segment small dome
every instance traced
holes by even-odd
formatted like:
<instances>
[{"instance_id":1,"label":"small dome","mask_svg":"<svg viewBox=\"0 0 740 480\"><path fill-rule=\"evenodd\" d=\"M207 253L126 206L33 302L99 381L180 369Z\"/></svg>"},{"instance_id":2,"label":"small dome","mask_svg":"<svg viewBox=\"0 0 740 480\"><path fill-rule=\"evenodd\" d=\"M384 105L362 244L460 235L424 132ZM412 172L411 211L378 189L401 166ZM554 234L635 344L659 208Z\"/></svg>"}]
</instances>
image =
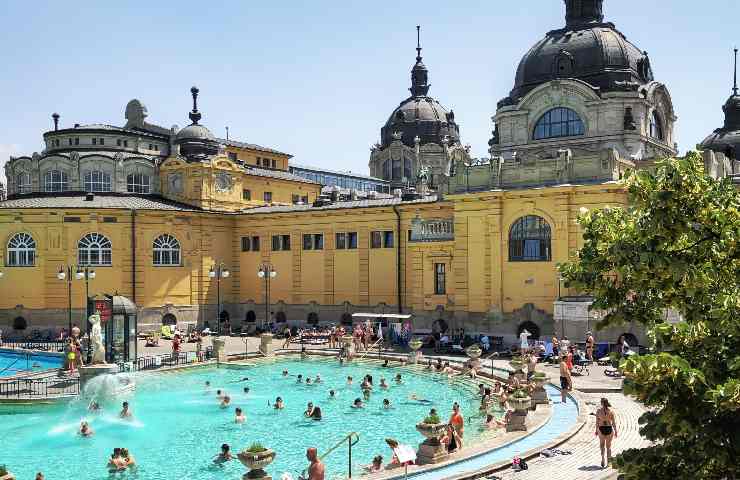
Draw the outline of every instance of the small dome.
<instances>
[{"instance_id":1,"label":"small dome","mask_svg":"<svg viewBox=\"0 0 740 480\"><path fill-rule=\"evenodd\" d=\"M199 140L216 141L215 136L211 133L209 129L202 125L196 124L192 124L183 128L177 133L175 141L177 143L188 140Z\"/></svg>"},{"instance_id":2,"label":"small dome","mask_svg":"<svg viewBox=\"0 0 740 480\"><path fill-rule=\"evenodd\" d=\"M706 138L699 146L703 149L723 153L729 158L740 160L740 95L737 94L737 88L735 88L735 93L730 96L723 107L725 118L724 126L716 130Z\"/></svg>"},{"instance_id":3,"label":"small dome","mask_svg":"<svg viewBox=\"0 0 740 480\"><path fill-rule=\"evenodd\" d=\"M517 70L515 84L506 103L512 104L541 84L560 78L577 78L603 91L631 89L636 90L638 86L651 82L653 77L648 56L633 44L611 23L603 23L602 0L566 0L566 28L550 31L546 36L531 48L521 61Z\"/></svg>"},{"instance_id":4,"label":"small dome","mask_svg":"<svg viewBox=\"0 0 740 480\"><path fill-rule=\"evenodd\" d=\"M393 141L395 132L401 133L401 139L407 146L414 146L416 136L420 138L421 144L432 143L440 143L445 136L449 136L450 143L459 142L459 127L454 121L454 112L449 112L436 100L427 96L409 97L397 107L390 116L381 132L383 148Z\"/></svg>"}]
</instances>

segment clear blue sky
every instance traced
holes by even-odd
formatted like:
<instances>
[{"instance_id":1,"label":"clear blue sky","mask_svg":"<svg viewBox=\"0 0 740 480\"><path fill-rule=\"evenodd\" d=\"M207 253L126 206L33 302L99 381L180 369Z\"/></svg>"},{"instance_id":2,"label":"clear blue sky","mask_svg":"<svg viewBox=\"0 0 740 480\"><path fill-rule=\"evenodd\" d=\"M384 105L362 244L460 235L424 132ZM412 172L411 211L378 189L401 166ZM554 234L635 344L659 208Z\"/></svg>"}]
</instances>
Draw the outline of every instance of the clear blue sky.
<instances>
[{"instance_id":1,"label":"clear blue sky","mask_svg":"<svg viewBox=\"0 0 740 480\"><path fill-rule=\"evenodd\" d=\"M165 126L188 124L189 86L199 85L203 123L221 137L227 124L233 137L295 154L294 162L366 173L370 145L378 140L380 128L394 108L408 95L409 73L415 57L415 25L421 24L424 61L430 70L431 94L456 113L464 143L470 143L475 156L485 156L496 102L511 90L517 64L524 53L549 30L564 25L563 0L367 1L353 0L275 1L121 1L36 1L6 0L0 6L3 71L0 75L0 164L10 155L42 150L41 133L51 128L50 113L60 112L62 126L99 122L122 126L124 105L132 98L140 98L148 108L150 121ZM681 151L692 148L723 121L721 106L730 93L732 72L731 49L740 40L737 27L738 0L605 0L605 15L640 48L649 52L656 79L668 85L679 117L677 133Z\"/></svg>"}]
</instances>

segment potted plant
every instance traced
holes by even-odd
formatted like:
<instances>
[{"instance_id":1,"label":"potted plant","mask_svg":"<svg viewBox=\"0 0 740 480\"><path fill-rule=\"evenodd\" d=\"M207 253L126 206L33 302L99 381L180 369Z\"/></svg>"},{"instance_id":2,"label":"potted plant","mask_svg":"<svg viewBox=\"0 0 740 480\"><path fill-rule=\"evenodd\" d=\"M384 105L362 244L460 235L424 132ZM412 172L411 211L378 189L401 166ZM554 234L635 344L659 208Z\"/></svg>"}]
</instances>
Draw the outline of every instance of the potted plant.
<instances>
[{"instance_id":1,"label":"potted plant","mask_svg":"<svg viewBox=\"0 0 740 480\"><path fill-rule=\"evenodd\" d=\"M547 375L543 372L536 371L532 376L530 381L534 384L537 389L538 387L538 389L543 387L547 380Z\"/></svg>"},{"instance_id":2,"label":"potted plant","mask_svg":"<svg viewBox=\"0 0 740 480\"><path fill-rule=\"evenodd\" d=\"M515 410L520 411L526 411L530 408L532 404L532 400L527 391L523 389L519 389L514 392L509 398L509 403L511 407Z\"/></svg>"},{"instance_id":3,"label":"potted plant","mask_svg":"<svg viewBox=\"0 0 740 480\"><path fill-rule=\"evenodd\" d=\"M482 354L482 350L477 344L473 344L468 347L467 346L466 353L471 359L475 360L479 358Z\"/></svg>"},{"instance_id":4,"label":"potted plant","mask_svg":"<svg viewBox=\"0 0 740 480\"><path fill-rule=\"evenodd\" d=\"M427 439L424 443L432 445L440 445L439 439L445 435L447 425L441 421L440 417L436 414L430 414L419 423L416 426L417 431L423 435Z\"/></svg>"},{"instance_id":5,"label":"potted plant","mask_svg":"<svg viewBox=\"0 0 740 480\"><path fill-rule=\"evenodd\" d=\"M6 465L2 464L0 464L0 480L15 480L15 478L7 469Z\"/></svg>"},{"instance_id":6,"label":"potted plant","mask_svg":"<svg viewBox=\"0 0 740 480\"><path fill-rule=\"evenodd\" d=\"M516 357L511 360L510 359L509 365L513 368L515 372L521 372L523 367L523 363L521 359L522 358Z\"/></svg>"},{"instance_id":7,"label":"potted plant","mask_svg":"<svg viewBox=\"0 0 740 480\"><path fill-rule=\"evenodd\" d=\"M265 447L258 442L254 442L247 448L238 453L237 457L242 464L250 470L244 478L257 479L268 476L264 468L274 461L276 454L273 450Z\"/></svg>"},{"instance_id":8,"label":"potted plant","mask_svg":"<svg viewBox=\"0 0 740 480\"><path fill-rule=\"evenodd\" d=\"M414 339L409 342L409 346L413 351L417 351L418 350L423 346L423 342L418 339Z\"/></svg>"}]
</instances>

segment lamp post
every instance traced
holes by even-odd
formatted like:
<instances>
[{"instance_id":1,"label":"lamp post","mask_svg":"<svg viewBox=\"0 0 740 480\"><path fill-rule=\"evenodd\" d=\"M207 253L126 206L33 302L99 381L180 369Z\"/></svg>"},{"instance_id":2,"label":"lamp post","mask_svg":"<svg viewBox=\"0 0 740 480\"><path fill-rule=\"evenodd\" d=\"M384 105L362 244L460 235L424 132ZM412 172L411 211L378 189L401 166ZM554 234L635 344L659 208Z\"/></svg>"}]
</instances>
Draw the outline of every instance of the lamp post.
<instances>
[{"instance_id":1,"label":"lamp post","mask_svg":"<svg viewBox=\"0 0 740 480\"><path fill-rule=\"evenodd\" d=\"M57 274L57 278L62 281L66 280L68 289L68 335L71 336L72 328L72 283L74 279L80 280L85 279L86 281L86 296L89 292L89 288L88 284L89 280L95 277L95 272L87 267L83 270L80 266L65 265L67 266L60 266Z\"/></svg>"},{"instance_id":2,"label":"lamp post","mask_svg":"<svg viewBox=\"0 0 740 480\"><path fill-rule=\"evenodd\" d=\"M85 281L85 302L86 308L85 325L86 327L85 332L87 339L87 356L86 361L90 363L92 355L92 345L90 339L90 328L91 326L89 321L90 313L89 302L90 298L89 293L89 281L95 278L96 274L95 271L88 266L85 266L82 270L82 277ZM79 279L80 270L78 266L78 270L76 277Z\"/></svg>"},{"instance_id":3,"label":"lamp post","mask_svg":"<svg viewBox=\"0 0 740 480\"><path fill-rule=\"evenodd\" d=\"M269 318L270 294L270 280L276 277L277 273L273 265L269 262L265 262L260 265L258 272L258 277L265 280L265 320L263 320L262 329L264 332L264 321Z\"/></svg>"},{"instance_id":4,"label":"lamp post","mask_svg":"<svg viewBox=\"0 0 740 480\"><path fill-rule=\"evenodd\" d=\"M211 267L209 273L209 278L215 278L217 283L217 336L221 336L221 306L220 283L222 278L229 278L230 273L223 262L219 262Z\"/></svg>"}]
</instances>

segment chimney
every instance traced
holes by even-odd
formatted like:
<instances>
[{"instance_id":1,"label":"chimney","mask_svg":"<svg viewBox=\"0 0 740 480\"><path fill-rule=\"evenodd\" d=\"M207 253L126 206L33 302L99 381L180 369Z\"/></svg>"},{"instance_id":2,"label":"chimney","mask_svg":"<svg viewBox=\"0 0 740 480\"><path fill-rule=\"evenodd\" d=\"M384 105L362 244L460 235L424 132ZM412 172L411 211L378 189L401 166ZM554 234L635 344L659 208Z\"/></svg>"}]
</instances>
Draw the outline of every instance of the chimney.
<instances>
[{"instance_id":1,"label":"chimney","mask_svg":"<svg viewBox=\"0 0 740 480\"><path fill-rule=\"evenodd\" d=\"M60 115L56 112L52 114L52 117L54 125L54 131L57 131L59 123Z\"/></svg>"}]
</instances>

